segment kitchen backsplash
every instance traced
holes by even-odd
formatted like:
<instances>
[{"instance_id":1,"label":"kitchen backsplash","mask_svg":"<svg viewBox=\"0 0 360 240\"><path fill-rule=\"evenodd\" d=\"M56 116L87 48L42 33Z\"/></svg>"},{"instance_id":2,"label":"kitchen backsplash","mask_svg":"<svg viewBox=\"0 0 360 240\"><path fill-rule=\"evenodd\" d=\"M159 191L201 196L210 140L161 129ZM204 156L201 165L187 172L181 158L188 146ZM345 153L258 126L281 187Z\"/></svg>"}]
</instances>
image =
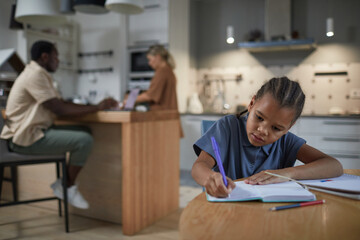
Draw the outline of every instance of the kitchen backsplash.
<instances>
[{"instance_id":1,"label":"kitchen backsplash","mask_svg":"<svg viewBox=\"0 0 360 240\"><path fill-rule=\"evenodd\" d=\"M218 112L222 109L214 109L214 106L219 105L219 101L224 104L228 104L229 110L223 108L222 112L235 112L238 105L247 105L252 97L264 82L273 77L287 76L291 79L299 82L306 96L306 101L303 114L307 114L322 115L332 113L359 114L360 108L360 63L356 63L308 64L302 64L295 66L248 66L232 68L202 68L197 70L192 69L193 80L189 82L193 92L197 92L206 112ZM342 72L342 74L336 75L321 75L325 73L333 73L336 72ZM224 95L224 102L220 101Z\"/></svg>"}]
</instances>

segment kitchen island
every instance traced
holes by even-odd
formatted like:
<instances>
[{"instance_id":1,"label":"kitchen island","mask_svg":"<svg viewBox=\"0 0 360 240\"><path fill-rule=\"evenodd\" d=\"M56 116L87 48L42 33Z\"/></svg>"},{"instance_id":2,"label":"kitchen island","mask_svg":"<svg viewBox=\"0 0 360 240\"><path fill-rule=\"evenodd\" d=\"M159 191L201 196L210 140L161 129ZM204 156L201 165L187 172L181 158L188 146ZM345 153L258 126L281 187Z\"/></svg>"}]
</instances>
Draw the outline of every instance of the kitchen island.
<instances>
[{"instance_id":1,"label":"kitchen island","mask_svg":"<svg viewBox=\"0 0 360 240\"><path fill-rule=\"evenodd\" d=\"M127 235L132 235L178 208L179 204L179 150L180 138L178 129L179 123L179 115L177 111L124 112L102 111L81 117L57 120L57 124L77 124L86 125L91 128L94 139L94 145L90 157L78 177L78 184L81 192L90 204L90 208L86 210L71 208L71 212L80 215L121 224L123 233ZM55 167L47 164L43 166L26 166L18 169L18 186L20 199L25 199L29 197L38 197L51 194L50 184L55 180ZM47 206L56 209L56 202L49 202ZM70 232L72 224L77 224L70 219ZM43 207L45 203L36 204Z\"/></svg>"}]
</instances>

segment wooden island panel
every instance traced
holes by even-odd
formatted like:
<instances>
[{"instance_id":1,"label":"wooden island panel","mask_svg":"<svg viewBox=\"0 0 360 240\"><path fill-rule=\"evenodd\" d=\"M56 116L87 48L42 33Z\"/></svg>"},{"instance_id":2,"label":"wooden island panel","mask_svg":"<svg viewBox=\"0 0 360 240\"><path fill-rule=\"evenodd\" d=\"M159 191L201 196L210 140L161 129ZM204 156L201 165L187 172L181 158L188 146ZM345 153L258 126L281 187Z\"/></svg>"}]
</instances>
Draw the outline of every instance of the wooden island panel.
<instances>
[{"instance_id":1,"label":"wooden island panel","mask_svg":"<svg viewBox=\"0 0 360 240\"><path fill-rule=\"evenodd\" d=\"M132 235L179 208L179 158L180 154L179 115L177 111L131 112L121 112L103 111L81 117L69 118L63 118L57 121L57 124L75 124L86 125L91 128L94 139L94 146L86 164L78 176L78 183L80 191L89 202L90 208L86 210L70 208L70 212L89 217L122 224L123 234ZM52 194L49 184L55 180L55 168L48 164L38 166L20 167L18 171L19 183L19 198L46 196ZM40 206L46 206L56 209L57 203L53 201L46 203L36 203Z\"/></svg>"}]
</instances>

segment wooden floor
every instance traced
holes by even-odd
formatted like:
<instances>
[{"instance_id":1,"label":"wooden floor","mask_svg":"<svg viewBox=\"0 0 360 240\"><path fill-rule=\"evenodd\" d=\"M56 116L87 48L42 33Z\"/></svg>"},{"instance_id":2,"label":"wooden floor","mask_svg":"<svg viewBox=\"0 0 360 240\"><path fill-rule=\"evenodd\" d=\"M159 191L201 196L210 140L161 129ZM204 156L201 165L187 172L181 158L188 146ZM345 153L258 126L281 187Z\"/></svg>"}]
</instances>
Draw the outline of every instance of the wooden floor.
<instances>
[{"instance_id":1,"label":"wooden floor","mask_svg":"<svg viewBox=\"0 0 360 240\"><path fill-rule=\"evenodd\" d=\"M65 233L63 218L58 216L55 211L35 206L27 205L17 205L19 206L4 207L0 208L0 240L21 239L48 240L53 239L59 240L66 239L83 240L97 239L95 240L110 239L156 240L172 240L179 239L178 225L181 212L180 208L176 211L135 235L130 237L122 234L121 225L114 224L74 215L70 215L70 233Z\"/></svg>"},{"instance_id":2,"label":"wooden floor","mask_svg":"<svg viewBox=\"0 0 360 240\"><path fill-rule=\"evenodd\" d=\"M111 223L74 215L70 215L70 233L65 233L64 224L64 219L58 216L57 212L48 208L43 207L39 207L39 202L37 206L29 204L5 207L0 207L0 240L28 239L35 240L63 240L61 239L88 240L122 239L126 240L130 239L139 240L170 240L179 239L179 235L178 226L181 213L183 208L194 198L203 191L192 179L190 171L181 171L181 179L179 209L133 236L123 236L121 225Z\"/></svg>"}]
</instances>

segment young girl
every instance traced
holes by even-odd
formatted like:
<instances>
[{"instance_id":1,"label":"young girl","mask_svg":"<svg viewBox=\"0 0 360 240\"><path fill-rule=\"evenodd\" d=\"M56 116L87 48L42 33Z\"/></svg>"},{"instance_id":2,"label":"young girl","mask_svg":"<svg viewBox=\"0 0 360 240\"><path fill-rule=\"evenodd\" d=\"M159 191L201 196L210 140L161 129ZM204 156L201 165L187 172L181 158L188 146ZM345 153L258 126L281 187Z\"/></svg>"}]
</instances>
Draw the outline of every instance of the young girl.
<instances>
[{"instance_id":1,"label":"young girl","mask_svg":"<svg viewBox=\"0 0 360 240\"><path fill-rule=\"evenodd\" d=\"M192 168L192 175L196 182L205 187L208 194L217 197L226 197L235 186L233 180L241 178L248 178L244 181L249 184L266 184L282 182L286 180L263 173L267 171L295 179L311 179L337 177L343 173L342 165L335 159L306 144L305 140L289 132L290 129L301 114L305 100L305 96L298 83L283 77L281 78L274 78L264 84L252 99L246 111L246 115L229 115L218 120L194 145L194 149L198 157ZM224 168L228 181L228 187L225 186L214 157L211 141L212 136L217 140ZM296 159L301 160L305 165L293 167Z\"/></svg>"}]
</instances>

